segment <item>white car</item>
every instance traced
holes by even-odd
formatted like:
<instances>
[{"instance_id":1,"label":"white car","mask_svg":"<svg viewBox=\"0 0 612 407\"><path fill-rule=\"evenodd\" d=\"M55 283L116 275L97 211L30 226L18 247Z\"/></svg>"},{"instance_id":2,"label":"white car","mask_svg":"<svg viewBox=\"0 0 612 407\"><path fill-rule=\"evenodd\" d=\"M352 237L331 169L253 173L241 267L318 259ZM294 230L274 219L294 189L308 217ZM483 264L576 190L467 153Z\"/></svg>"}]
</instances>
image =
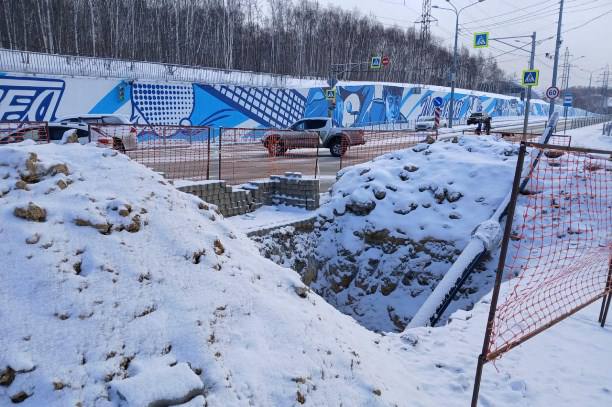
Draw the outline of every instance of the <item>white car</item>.
<instances>
[{"instance_id":1,"label":"white car","mask_svg":"<svg viewBox=\"0 0 612 407\"><path fill-rule=\"evenodd\" d=\"M70 130L75 130L79 143L84 144L94 142L101 147L111 147L123 152L137 148L137 130L126 117L115 115L82 115L62 118L56 121L45 124L27 124L19 125L5 135L0 133L0 144L14 143L29 139L41 142L60 142L63 138L65 133Z\"/></svg>"},{"instance_id":2,"label":"white car","mask_svg":"<svg viewBox=\"0 0 612 407\"><path fill-rule=\"evenodd\" d=\"M435 121L435 116L423 116L418 118L415 126L415 131L425 131L434 129ZM439 125L440 128L447 127L447 120L441 117Z\"/></svg>"},{"instance_id":3,"label":"white car","mask_svg":"<svg viewBox=\"0 0 612 407\"><path fill-rule=\"evenodd\" d=\"M63 133L67 130L72 129L76 129L79 142L83 143L91 141L96 143L101 146L113 147L123 152L130 150L135 149L137 145L137 130L127 116L110 114L82 114L84 115L66 116L61 118L49 124L49 138L52 140L61 140Z\"/></svg>"}]
</instances>

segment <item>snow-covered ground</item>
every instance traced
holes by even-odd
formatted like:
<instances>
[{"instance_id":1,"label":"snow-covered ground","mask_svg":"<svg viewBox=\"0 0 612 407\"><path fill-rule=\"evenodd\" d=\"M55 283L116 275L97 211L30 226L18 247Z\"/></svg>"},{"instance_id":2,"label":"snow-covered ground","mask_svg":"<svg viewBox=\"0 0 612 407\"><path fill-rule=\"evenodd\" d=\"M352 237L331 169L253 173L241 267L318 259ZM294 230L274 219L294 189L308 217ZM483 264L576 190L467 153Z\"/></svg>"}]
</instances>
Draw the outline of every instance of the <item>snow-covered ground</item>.
<instances>
[{"instance_id":1,"label":"snow-covered ground","mask_svg":"<svg viewBox=\"0 0 612 407\"><path fill-rule=\"evenodd\" d=\"M0 148L0 256L0 405L11 405L11 398L25 406L133 406L178 404L189 401L189 406L466 406L469 402L476 358L480 351L488 304L479 304L470 312L457 312L446 327L413 329L401 334L380 335L367 330L304 287L296 273L260 257L252 243L211 208L197 198L177 191L157 174L113 151L78 145L33 145L26 143ZM484 406L542 406L561 405L606 406L612 403L612 354L609 350L612 328L600 329L596 323L598 307L593 306L516 348L494 366L486 366L480 402Z\"/></svg>"},{"instance_id":2,"label":"snow-covered ground","mask_svg":"<svg viewBox=\"0 0 612 407\"><path fill-rule=\"evenodd\" d=\"M612 151L612 136L602 135L602 129L604 124L602 123L596 125L570 130L565 133L571 137L571 146L584 147ZM563 124L560 122L557 128L559 134L563 134L562 129Z\"/></svg>"},{"instance_id":3,"label":"snow-covered ground","mask_svg":"<svg viewBox=\"0 0 612 407\"><path fill-rule=\"evenodd\" d=\"M251 213L227 218L226 222L236 229L246 233L258 230L272 228L311 218L315 216L315 212L301 208L283 205L275 206L264 206Z\"/></svg>"}]
</instances>

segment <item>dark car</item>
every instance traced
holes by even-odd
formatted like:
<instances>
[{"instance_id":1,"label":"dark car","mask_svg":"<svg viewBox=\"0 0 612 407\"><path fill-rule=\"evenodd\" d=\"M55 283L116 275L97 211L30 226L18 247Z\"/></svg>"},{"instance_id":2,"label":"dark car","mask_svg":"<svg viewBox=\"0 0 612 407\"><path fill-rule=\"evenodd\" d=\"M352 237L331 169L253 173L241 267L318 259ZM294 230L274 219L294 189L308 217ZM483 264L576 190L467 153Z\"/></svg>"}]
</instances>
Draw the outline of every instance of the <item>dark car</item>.
<instances>
[{"instance_id":1,"label":"dark car","mask_svg":"<svg viewBox=\"0 0 612 407\"><path fill-rule=\"evenodd\" d=\"M484 122L487 118L491 118L490 117L487 113L483 112L476 112L471 114L467 120L467 125L476 124Z\"/></svg>"}]
</instances>

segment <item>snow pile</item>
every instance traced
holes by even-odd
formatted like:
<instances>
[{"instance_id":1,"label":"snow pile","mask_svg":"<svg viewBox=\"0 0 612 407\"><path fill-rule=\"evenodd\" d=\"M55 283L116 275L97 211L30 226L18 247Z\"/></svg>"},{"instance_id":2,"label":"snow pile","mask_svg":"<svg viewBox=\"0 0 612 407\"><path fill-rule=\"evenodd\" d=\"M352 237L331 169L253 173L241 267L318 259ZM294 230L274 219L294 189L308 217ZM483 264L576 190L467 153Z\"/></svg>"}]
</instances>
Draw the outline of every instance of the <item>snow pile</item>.
<instances>
[{"instance_id":1,"label":"snow pile","mask_svg":"<svg viewBox=\"0 0 612 407\"><path fill-rule=\"evenodd\" d=\"M400 344L390 345L337 311L303 285L298 275L259 256L249 239L233 231L211 206L168 185L161 176L113 151L72 144L36 146L25 143L0 148L0 280L0 405L8 405L11 399L30 406L59 406L162 405L186 402L199 406L284 405L303 403L310 405L400 405L404 399L415 397L415 389L405 389L404 364L397 355ZM389 369L384 373L377 368L381 362Z\"/></svg>"},{"instance_id":2,"label":"snow pile","mask_svg":"<svg viewBox=\"0 0 612 407\"><path fill-rule=\"evenodd\" d=\"M112 151L74 144L35 146L24 143L0 148L0 279L0 405L47 406L144 406L148 405L217 406L466 406L470 399L473 374L488 310L486 301L469 312L457 312L448 327L412 329L401 335L371 333L327 304L300 282L297 274L260 257L248 239L229 228L215 210L191 195L180 193L151 171ZM605 350L611 339L609 328L601 329L595 323L598 307L593 306L517 348L495 366L486 366L480 402L495 406L611 405L612 360Z\"/></svg>"},{"instance_id":3,"label":"snow pile","mask_svg":"<svg viewBox=\"0 0 612 407\"><path fill-rule=\"evenodd\" d=\"M467 244L475 228L492 215L510 188L518 151L516 146L490 137L463 137L432 144L419 144L412 148L384 155L370 162L348 168L339 173L339 179L332 189L330 201L320 208L312 236L303 238L292 229L278 231L266 241L262 241L262 251L273 260L296 269L307 284L339 309L352 316L369 329L401 332ZM482 228L477 232L485 245L495 239L497 229L486 230ZM487 283L473 281L466 286L463 295L473 294ZM464 297L461 306L471 306L476 299Z\"/></svg>"}]
</instances>

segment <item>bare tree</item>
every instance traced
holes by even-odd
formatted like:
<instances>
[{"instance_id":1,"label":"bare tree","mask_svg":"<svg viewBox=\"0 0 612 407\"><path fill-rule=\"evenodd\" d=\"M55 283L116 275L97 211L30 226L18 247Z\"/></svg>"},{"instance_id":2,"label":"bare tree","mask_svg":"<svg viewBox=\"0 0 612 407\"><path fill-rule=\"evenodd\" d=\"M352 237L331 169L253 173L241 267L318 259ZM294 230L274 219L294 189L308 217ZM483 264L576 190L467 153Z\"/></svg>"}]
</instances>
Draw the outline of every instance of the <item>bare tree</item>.
<instances>
[{"instance_id":1,"label":"bare tree","mask_svg":"<svg viewBox=\"0 0 612 407\"><path fill-rule=\"evenodd\" d=\"M365 62L374 54L384 53L392 58L390 67L378 72L356 72L345 75L345 79L401 82L446 85L452 55L435 36L422 43L413 28L386 27L371 17L333 7L323 8L315 1L305 0L0 0L0 47L45 52L95 56L257 71L292 75L326 77L332 63ZM466 48L460 51L457 80L460 87L500 92L506 88L508 79L493 59L470 55Z\"/></svg>"}]
</instances>

